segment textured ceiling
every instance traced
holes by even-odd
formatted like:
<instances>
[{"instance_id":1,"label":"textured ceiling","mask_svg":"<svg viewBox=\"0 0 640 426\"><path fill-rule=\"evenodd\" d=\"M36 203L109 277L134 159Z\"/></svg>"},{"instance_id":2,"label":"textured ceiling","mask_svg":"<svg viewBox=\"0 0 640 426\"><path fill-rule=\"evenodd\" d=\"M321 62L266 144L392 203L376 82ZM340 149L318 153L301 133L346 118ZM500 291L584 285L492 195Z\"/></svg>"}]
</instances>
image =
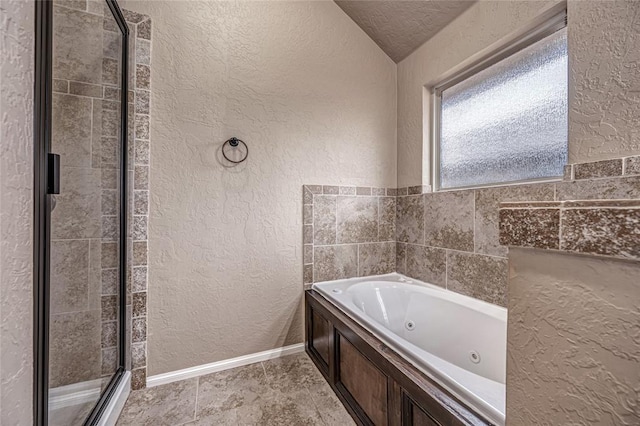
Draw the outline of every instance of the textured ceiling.
<instances>
[{"instance_id":1,"label":"textured ceiling","mask_svg":"<svg viewBox=\"0 0 640 426\"><path fill-rule=\"evenodd\" d=\"M443 0L415 0L411 1L399 0L372 0L335 0L339 7L343 9L395 62L399 62L434 35L441 29L473 4L473 1Z\"/></svg>"}]
</instances>

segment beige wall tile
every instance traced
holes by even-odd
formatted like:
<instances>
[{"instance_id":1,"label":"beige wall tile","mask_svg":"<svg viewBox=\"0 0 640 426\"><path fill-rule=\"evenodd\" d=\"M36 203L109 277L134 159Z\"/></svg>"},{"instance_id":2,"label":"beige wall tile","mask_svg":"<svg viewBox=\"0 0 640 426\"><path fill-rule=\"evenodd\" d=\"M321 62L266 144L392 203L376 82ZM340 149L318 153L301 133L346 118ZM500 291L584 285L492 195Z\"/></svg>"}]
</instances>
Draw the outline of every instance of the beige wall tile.
<instances>
[{"instance_id":1,"label":"beige wall tile","mask_svg":"<svg viewBox=\"0 0 640 426\"><path fill-rule=\"evenodd\" d=\"M337 211L336 215L337 227L337 243L352 243L373 242L378 240L378 199L373 197L341 196L337 198ZM316 201L315 207L317 210L318 206Z\"/></svg>"},{"instance_id":2,"label":"beige wall tile","mask_svg":"<svg viewBox=\"0 0 640 426\"><path fill-rule=\"evenodd\" d=\"M504 209L500 210L500 242L504 247L513 246L534 247L548 249L560 249L560 208L550 209L541 208L539 209Z\"/></svg>"},{"instance_id":3,"label":"beige wall tile","mask_svg":"<svg viewBox=\"0 0 640 426\"><path fill-rule=\"evenodd\" d=\"M50 323L50 388L91 380L99 378L101 374L100 325L100 310L68 313L52 315Z\"/></svg>"},{"instance_id":4,"label":"beige wall tile","mask_svg":"<svg viewBox=\"0 0 640 426\"><path fill-rule=\"evenodd\" d=\"M607 160L595 162L575 164L573 166L574 179L578 180L583 179L588 179L606 177L621 176L623 169L623 159L613 159L611 160Z\"/></svg>"},{"instance_id":5,"label":"beige wall tile","mask_svg":"<svg viewBox=\"0 0 640 426\"><path fill-rule=\"evenodd\" d=\"M97 98L103 98L103 86L98 84L93 84L71 81L69 83L69 94Z\"/></svg>"},{"instance_id":6,"label":"beige wall tile","mask_svg":"<svg viewBox=\"0 0 640 426\"><path fill-rule=\"evenodd\" d=\"M137 27L137 37L142 39L151 40L151 19L147 19L139 24Z\"/></svg>"},{"instance_id":7,"label":"beige wall tile","mask_svg":"<svg viewBox=\"0 0 640 426\"><path fill-rule=\"evenodd\" d=\"M396 243L396 272L403 274L407 274L406 268L406 264L407 244L403 243Z\"/></svg>"},{"instance_id":8,"label":"beige wall tile","mask_svg":"<svg viewBox=\"0 0 640 426\"><path fill-rule=\"evenodd\" d=\"M424 244L424 204L422 195L414 196L402 196L397 198L397 206L396 233L397 241L418 244Z\"/></svg>"},{"instance_id":9,"label":"beige wall tile","mask_svg":"<svg viewBox=\"0 0 640 426\"><path fill-rule=\"evenodd\" d=\"M499 238L499 207L501 202L518 201L542 201L554 199L554 184L541 184L539 185L522 185L503 187L480 189L475 190L475 251L478 253L506 257L508 252L508 248L500 245Z\"/></svg>"},{"instance_id":10,"label":"beige wall tile","mask_svg":"<svg viewBox=\"0 0 640 426\"><path fill-rule=\"evenodd\" d=\"M92 118L92 99L71 95L54 93L52 108L52 151L61 156L61 167L91 167Z\"/></svg>"},{"instance_id":11,"label":"beige wall tile","mask_svg":"<svg viewBox=\"0 0 640 426\"><path fill-rule=\"evenodd\" d=\"M315 282L325 281L353 277L357 276L357 244L351 244L349 245L342 245L318 247L314 247L314 264L313 273Z\"/></svg>"},{"instance_id":12,"label":"beige wall tile","mask_svg":"<svg viewBox=\"0 0 640 426\"><path fill-rule=\"evenodd\" d=\"M56 40L53 46L53 77L82 82L95 83L102 83L102 24L103 18L95 15L60 7L54 7L53 26L53 31ZM77 36L82 33L82 37Z\"/></svg>"},{"instance_id":13,"label":"beige wall tile","mask_svg":"<svg viewBox=\"0 0 640 426\"><path fill-rule=\"evenodd\" d=\"M611 178L565 182L556 183L556 199L562 201L567 200L606 199L627 199L640 198L640 176L633 176L621 178Z\"/></svg>"},{"instance_id":14,"label":"beige wall tile","mask_svg":"<svg viewBox=\"0 0 640 426\"><path fill-rule=\"evenodd\" d=\"M151 45L150 41L142 39L136 39L136 51L135 49L136 56L136 62L140 64L150 65L151 51Z\"/></svg>"},{"instance_id":15,"label":"beige wall tile","mask_svg":"<svg viewBox=\"0 0 640 426\"><path fill-rule=\"evenodd\" d=\"M320 245L336 244L336 196L314 195L313 214L313 229L314 233L313 244Z\"/></svg>"},{"instance_id":16,"label":"beige wall tile","mask_svg":"<svg viewBox=\"0 0 640 426\"><path fill-rule=\"evenodd\" d=\"M102 195L101 186L101 172L97 169L65 167L63 162L61 173L61 194L56 196L56 207L51 214L51 239L60 239L101 238L101 208L100 204Z\"/></svg>"},{"instance_id":17,"label":"beige wall tile","mask_svg":"<svg viewBox=\"0 0 640 426\"><path fill-rule=\"evenodd\" d=\"M428 283L446 287L446 276L447 270L445 250L437 248L406 244L406 275L423 281Z\"/></svg>"},{"instance_id":18,"label":"beige wall tile","mask_svg":"<svg viewBox=\"0 0 640 426\"><path fill-rule=\"evenodd\" d=\"M507 276L508 272L507 259L467 253L447 251L447 289L505 307L507 303Z\"/></svg>"},{"instance_id":19,"label":"beige wall tile","mask_svg":"<svg viewBox=\"0 0 640 426\"><path fill-rule=\"evenodd\" d=\"M474 248L474 191L453 191L428 194L423 195L424 199L424 221L425 245L472 252Z\"/></svg>"},{"instance_id":20,"label":"beige wall tile","mask_svg":"<svg viewBox=\"0 0 640 426\"><path fill-rule=\"evenodd\" d=\"M396 259L396 246L395 242L384 242L382 243L367 243L358 245L358 276L380 275L394 272Z\"/></svg>"},{"instance_id":21,"label":"beige wall tile","mask_svg":"<svg viewBox=\"0 0 640 426\"><path fill-rule=\"evenodd\" d=\"M625 175L633 175L640 174L640 156L635 156L637 157L633 157L625 158Z\"/></svg>"},{"instance_id":22,"label":"beige wall tile","mask_svg":"<svg viewBox=\"0 0 640 426\"><path fill-rule=\"evenodd\" d=\"M560 228L560 249L565 250L629 258L630 259L640 260L640 208L629 209L621 208L586 208L584 209L563 209L561 215L562 224Z\"/></svg>"},{"instance_id":23,"label":"beige wall tile","mask_svg":"<svg viewBox=\"0 0 640 426\"><path fill-rule=\"evenodd\" d=\"M378 240L381 241L395 241L396 225L396 197L380 197L378 200L379 217Z\"/></svg>"},{"instance_id":24,"label":"beige wall tile","mask_svg":"<svg viewBox=\"0 0 640 426\"><path fill-rule=\"evenodd\" d=\"M50 307L52 314L86 310L89 302L89 240L51 240Z\"/></svg>"}]
</instances>

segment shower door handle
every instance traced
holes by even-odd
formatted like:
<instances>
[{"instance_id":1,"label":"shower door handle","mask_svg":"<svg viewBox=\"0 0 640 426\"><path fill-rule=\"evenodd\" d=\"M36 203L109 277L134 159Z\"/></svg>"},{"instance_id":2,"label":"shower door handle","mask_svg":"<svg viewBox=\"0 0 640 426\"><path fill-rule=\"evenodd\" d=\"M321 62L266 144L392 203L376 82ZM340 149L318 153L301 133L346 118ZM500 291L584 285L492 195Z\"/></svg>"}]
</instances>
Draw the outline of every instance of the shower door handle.
<instances>
[{"instance_id":1,"label":"shower door handle","mask_svg":"<svg viewBox=\"0 0 640 426\"><path fill-rule=\"evenodd\" d=\"M48 153L47 176L47 194L60 194L60 155L52 153Z\"/></svg>"}]
</instances>

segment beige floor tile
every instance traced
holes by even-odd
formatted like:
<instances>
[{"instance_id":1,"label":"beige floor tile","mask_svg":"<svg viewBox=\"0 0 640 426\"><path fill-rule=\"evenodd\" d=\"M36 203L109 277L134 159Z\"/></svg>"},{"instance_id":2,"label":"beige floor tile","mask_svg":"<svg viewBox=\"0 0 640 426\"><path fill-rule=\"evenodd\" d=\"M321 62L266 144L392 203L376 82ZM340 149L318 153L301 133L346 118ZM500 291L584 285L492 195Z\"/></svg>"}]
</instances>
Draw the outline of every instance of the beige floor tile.
<instances>
[{"instance_id":1,"label":"beige floor tile","mask_svg":"<svg viewBox=\"0 0 640 426\"><path fill-rule=\"evenodd\" d=\"M280 425L284 426L297 425L324 425L321 417L318 411L306 390L298 391L286 391L272 390L269 395L257 401L253 404L247 404L242 406L237 409L237 421L239 425L248 426L260 426L264 425L275 426Z\"/></svg>"},{"instance_id":2,"label":"beige floor tile","mask_svg":"<svg viewBox=\"0 0 640 426\"><path fill-rule=\"evenodd\" d=\"M173 426L180 425L195 419L195 409L198 378L194 378L131 392L119 419L117 425L122 426L163 426Z\"/></svg>"},{"instance_id":3,"label":"beige floor tile","mask_svg":"<svg viewBox=\"0 0 640 426\"><path fill-rule=\"evenodd\" d=\"M274 389L283 390L303 390L309 387L314 387L326 382L311 360L305 353L300 353L279 358L264 362L264 366L269 386Z\"/></svg>"},{"instance_id":4,"label":"beige floor tile","mask_svg":"<svg viewBox=\"0 0 640 426\"><path fill-rule=\"evenodd\" d=\"M248 365L199 377L197 413L198 418L236 408L248 404L255 404L270 392L262 363Z\"/></svg>"},{"instance_id":5,"label":"beige floor tile","mask_svg":"<svg viewBox=\"0 0 640 426\"><path fill-rule=\"evenodd\" d=\"M117 426L134 425L207 426L221 425L264 426L301 426L305 425L332 426L349 426L355 424L320 373L306 354L302 353L202 376L196 378L134 392L129 397Z\"/></svg>"},{"instance_id":6,"label":"beige floor tile","mask_svg":"<svg viewBox=\"0 0 640 426\"><path fill-rule=\"evenodd\" d=\"M238 425L239 423L237 413L237 409L229 409L231 410L222 411L218 413L213 414L204 416L200 416L194 421L185 424L184 426L203 426L226 425Z\"/></svg>"},{"instance_id":7,"label":"beige floor tile","mask_svg":"<svg viewBox=\"0 0 640 426\"><path fill-rule=\"evenodd\" d=\"M355 425L355 423L327 382L324 383L316 387L309 389L310 395L313 401L316 406L323 421L326 426L348 426Z\"/></svg>"}]
</instances>

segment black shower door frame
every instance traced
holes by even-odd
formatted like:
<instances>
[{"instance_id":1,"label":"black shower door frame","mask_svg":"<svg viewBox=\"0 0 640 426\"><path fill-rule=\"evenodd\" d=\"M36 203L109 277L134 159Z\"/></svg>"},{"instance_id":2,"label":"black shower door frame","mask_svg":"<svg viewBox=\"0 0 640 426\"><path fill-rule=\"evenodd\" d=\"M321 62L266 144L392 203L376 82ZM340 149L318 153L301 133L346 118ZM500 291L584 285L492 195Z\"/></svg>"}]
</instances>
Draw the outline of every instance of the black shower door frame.
<instances>
[{"instance_id":1,"label":"black shower door frame","mask_svg":"<svg viewBox=\"0 0 640 426\"><path fill-rule=\"evenodd\" d=\"M49 155L51 151L52 117L53 0L37 0L35 4L35 59L34 86L34 288L34 357L33 412L34 426L48 426L49 375L49 355L50 273L51 189L54 172L49 166ZM86 421L84 425L93 425L97 423L124 376L126 357L125 343L126 329L127 221L127 174L128 93L128 62L129 30L121 10L116 0L105 0L122 34L121 98L120 161L120 217L119 260L120 264L119 283L119 357L117 369Z\"/></svg>"}]
</instances>

